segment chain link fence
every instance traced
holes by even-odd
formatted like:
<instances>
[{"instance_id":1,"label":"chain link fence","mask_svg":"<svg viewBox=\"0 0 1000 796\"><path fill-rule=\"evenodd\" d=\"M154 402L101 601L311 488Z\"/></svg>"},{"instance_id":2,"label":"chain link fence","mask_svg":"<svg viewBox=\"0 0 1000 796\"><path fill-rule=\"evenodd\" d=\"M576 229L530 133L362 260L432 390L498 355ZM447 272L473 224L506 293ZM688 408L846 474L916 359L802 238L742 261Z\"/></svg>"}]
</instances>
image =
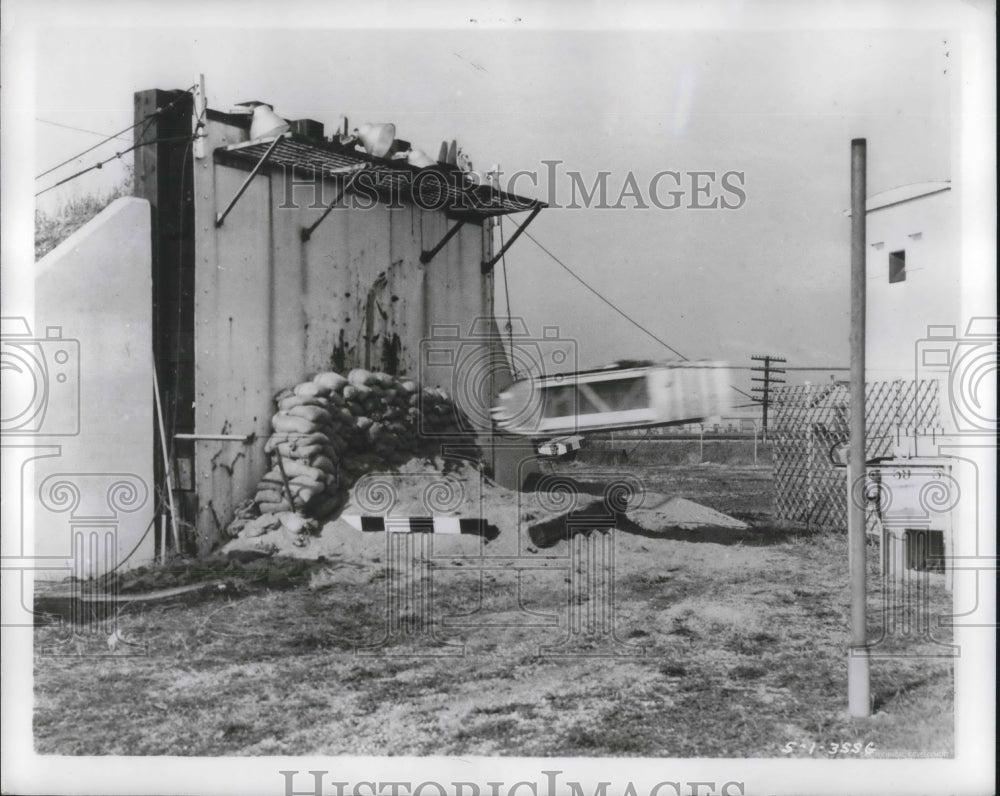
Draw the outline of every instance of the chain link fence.
<instances>
[{"instance_id":1,"label":"chain link fence","mask_svg":"<svg viewBox=\"0 0 1000 796\"><path fill-rule=\"evenodd\" d=\"M841 381L824 385L789 386L776 390L773 395L774 412L771 427L776 497L776 516L780 519L802 523L814 528L847 527L847 469L835 464L834 455L849 440L849 386ZM939 428L938 382L934 380L869 382L866 386L866 460L891 455L894 445L904 436L932 433ZM868 529L874 528L874 510L869 510Z\"/></svg>"}]
</instances>

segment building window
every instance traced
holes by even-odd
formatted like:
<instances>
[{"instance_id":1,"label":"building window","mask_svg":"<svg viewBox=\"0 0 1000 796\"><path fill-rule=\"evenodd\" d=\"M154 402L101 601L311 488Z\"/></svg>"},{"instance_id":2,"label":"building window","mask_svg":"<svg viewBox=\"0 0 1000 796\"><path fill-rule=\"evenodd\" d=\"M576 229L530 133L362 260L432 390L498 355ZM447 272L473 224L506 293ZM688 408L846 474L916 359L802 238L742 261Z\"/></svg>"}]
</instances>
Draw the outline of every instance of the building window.
<instances>
[{"instance_id":1,"label":"building window","mask_svg":"<svg viewBox=\"0 0 1000 796\"><path fill-rule=\"evenodd\" d=\"M889 283L895 283L905 281L906 277L905 264L905 251L901 250L889 253Z\"/></svg>"}]
</instances>

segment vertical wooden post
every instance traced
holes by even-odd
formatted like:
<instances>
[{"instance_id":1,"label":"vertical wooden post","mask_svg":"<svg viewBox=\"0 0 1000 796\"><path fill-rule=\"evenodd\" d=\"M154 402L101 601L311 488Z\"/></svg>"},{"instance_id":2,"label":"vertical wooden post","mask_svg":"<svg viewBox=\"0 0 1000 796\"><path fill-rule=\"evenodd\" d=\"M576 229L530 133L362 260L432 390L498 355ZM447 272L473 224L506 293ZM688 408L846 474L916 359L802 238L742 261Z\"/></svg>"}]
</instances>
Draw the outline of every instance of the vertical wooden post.
<instances>
[{"instance_id":1,"label":"vertical wooden post","mask_svg":"<svg viewBox=\"0 0 1000 796\"><path fill-rule=\"evenodd\" d=\"M850 376L850 405L848 490L850 497L848 505L848 536L850 555L851 637L848 666L848 698L850 715L857 717L866 717L871 715L870 686L870 664L866 625L866 550L865 509L862 496L853 487L853 479L864 479L866 474L865 361L866 283L866 139L853 139L851 143L851 275Z\"/></svg>"},{"instance_id":2,"label":"vertical wooden post","mask_svg":"<svg viewBox=\"0 0 1000 796\"><path fill-rule=\"evenodd\" d=\"M768 428L769 399L770 377L770 357L764 357L764 381L762 405L763 432L766 438Z\"/></svg>"},{"instance_id":3,"label":"vertical wooden post","mask_svg":"<svg viewBox=\"0 0 1000 796\"><path fill-rule=\"evenodd\" d=\"M186 139L192 134L192 97L181 92L152 89L134 94L134 118L138 125L135 132L138 144L134 156L134 195L149 201L151 208L152 311L154 368L166 398L163 408L166 438L162 440L172 459L192 456L191 443L174 446L173 433L194 431L194 253L193 174L192 155ZM164 457L156 456L154 470L156 482L163 484L167 475ZM181 493L181 515L189 515L193 493ZM157 427L154 432L159 437L162 431ZM171 512L174 523L180 519Z\"/></svg>"}]
</instances>

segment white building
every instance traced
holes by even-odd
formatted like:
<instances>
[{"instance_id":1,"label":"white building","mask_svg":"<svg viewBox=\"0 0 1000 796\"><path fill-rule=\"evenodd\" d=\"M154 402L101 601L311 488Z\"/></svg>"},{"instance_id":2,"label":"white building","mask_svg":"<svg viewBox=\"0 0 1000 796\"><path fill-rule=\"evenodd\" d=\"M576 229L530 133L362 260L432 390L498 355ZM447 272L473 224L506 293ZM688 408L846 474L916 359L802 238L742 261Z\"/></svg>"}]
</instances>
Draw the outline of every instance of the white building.
<instances>
[{"instance_id":1,"label":"white building","mask_svg":"<svg viewBox=\"0 0 1000 796\"><path fill-rule=\"evenodd\" d=\"M870 197L867 202L867 324L866 365L868 381L915 378L916 350L928 335L928 327L961 326L961 273L955 197L949 182L929 182L895 188Z\"/></svg>"},{"instance_id":2,"label":"white building","mask_svg":"<svg viewBox=\"0 0 1000 796\"><path fill-rule=\"evenodd\" d=\"M979 510L985 495L970 453L995 446L997 419L995 393L997 354L996 317L963 317L962 254L957 196L949 182L930 182L896 188L871 197L867 200L867 279L866 380L869 386L868 407L869 436L873 433L873 419L881 417L883 429L894 416L898 431L891 449L896 458L880 467L884 499L879 515L885 532L895 541L888 546L893 562L888 568L899 576L911 563L912 535L927 535L929 550L940 544L938 556L967 556L979 552L986 517ZM935 406L932 423L927 421L926 406Z\"/></svg>"},{"instance_id":3,"label":"white building","mask_svg":"<svg viewBox=\"0 0 1000 796\"><path fill-rule=\"evenodd\" d=\"M937 381L939 408L937 436L990 434L996 431L995 394L990 390L996 367L996 318L962 317L962 265L957 198L950 182L930 182L900 187L870 197L867 202L867 280L866 380L870 382L899 380Z\"/></svg>"}]
</instances>

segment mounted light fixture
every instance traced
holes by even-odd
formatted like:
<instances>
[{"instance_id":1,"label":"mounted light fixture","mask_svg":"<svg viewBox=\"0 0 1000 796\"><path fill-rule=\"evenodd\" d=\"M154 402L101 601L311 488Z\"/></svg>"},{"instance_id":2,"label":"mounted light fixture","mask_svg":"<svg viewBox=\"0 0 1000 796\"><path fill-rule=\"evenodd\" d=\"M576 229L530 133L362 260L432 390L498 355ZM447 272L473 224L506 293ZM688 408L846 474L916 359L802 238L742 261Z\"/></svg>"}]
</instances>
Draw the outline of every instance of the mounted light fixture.
<instances>
[{"instance_id":1,"label":"mounted light fixture","mask_svg":"<svg viewBox=\"0 0 1000 796\"><path fill-rule=\"evenodd\" d=\"M382 123L378 124L364 123L357 129L356 134L368 154L378 158L386 157L395 139L396 131L395 125L390 123Z\"/></svg>"}]
</instances>

